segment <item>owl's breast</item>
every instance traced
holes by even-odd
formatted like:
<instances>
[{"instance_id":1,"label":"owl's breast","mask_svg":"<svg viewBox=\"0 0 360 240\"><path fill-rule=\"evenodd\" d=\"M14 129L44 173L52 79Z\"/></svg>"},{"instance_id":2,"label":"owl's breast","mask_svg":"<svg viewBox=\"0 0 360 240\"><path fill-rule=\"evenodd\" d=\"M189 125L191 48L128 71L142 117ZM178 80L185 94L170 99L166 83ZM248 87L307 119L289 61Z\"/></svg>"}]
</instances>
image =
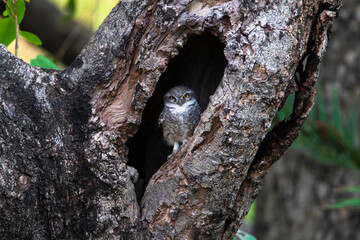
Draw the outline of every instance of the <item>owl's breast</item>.
<instances>
[{"instance_id":1,"label":"owl's breast","mask_svg":"<svg viewBox=\"0 0 360 240\"><path fill-rule=\"evenodd\" d=\"M193 127L194 124L198 124L192 121L192 117L195 113L194 111L196 103L195 101L190 101L180 105L167 103L165 108L163 117L164 117L163 129L164 137L169 143L174 142L178 142L183 140L192 135Z\"/></svg>"}]
</instances>

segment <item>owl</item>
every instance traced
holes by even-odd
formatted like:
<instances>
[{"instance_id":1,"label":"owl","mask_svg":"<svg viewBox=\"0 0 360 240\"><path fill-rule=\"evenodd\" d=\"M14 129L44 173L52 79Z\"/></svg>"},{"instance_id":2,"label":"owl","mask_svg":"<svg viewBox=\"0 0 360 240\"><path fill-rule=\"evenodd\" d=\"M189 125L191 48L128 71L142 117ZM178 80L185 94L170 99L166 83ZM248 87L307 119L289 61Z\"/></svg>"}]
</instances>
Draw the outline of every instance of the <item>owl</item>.
<instances>
[{"instance_id":1,"label":"owl","mask_svg":"<svg viewBox=\"0 0 360 240\"><path fill-rule=\"evenodd\" d=\"M193 132L195 128L199 122L201 115L201 110L196 99L194 91L189 88L185 86L177 86L172 88L165 94L163 98L164 102L164 107L159 117L158 122L160 127L162 127L164 140L171 146L173 146L173 154L177 152L181 143L182 144L186 142L188 137L192 136Z\"/></svg>"}]
</instances>

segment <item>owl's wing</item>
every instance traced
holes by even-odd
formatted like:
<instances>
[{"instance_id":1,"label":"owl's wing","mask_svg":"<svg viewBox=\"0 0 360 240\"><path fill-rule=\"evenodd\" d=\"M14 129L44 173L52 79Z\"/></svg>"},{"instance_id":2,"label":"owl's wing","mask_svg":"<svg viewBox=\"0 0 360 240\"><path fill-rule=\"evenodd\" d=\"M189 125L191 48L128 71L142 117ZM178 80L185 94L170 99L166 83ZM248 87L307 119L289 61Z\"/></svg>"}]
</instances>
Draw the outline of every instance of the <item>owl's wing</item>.
<instances>
[{"instance_id":1,"label":"owl's wing","mask_svg":"<svg viewBox=\"0 0 360 240\"><path fill-rule=\"evenodd\" d=\"M164 111L162 111L159 116L158 120L158 124L160 128L161 127L163 123L164 119Z\"/></svg>"}]
</instances>

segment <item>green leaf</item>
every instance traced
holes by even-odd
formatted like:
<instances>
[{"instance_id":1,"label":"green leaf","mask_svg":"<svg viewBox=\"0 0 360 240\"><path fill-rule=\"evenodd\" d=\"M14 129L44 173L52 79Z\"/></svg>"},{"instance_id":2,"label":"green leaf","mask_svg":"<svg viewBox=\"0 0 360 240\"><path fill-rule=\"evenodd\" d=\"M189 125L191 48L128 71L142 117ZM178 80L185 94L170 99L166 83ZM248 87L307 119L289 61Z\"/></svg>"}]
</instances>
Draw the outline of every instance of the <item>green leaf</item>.
<instances>
[{"instance_id":1,"label":"green leaf","mask_svg":"<svg viewBox=\"0 0 360 240\"><path fill-rule=\"evenodd\" d=\"M349 198L330 205L329 208L334 209L349 207L360 208L360 198Z\"/></svg>"},{"instance_id":2,"label":"green leaf","mask_svg":"<svg viewBox=\"0 0 360 240\"><path fill-rule=\"evenodd\" d=\"M275 125L284 120L289 118L291 116L293 109L293 105L295 96L294 92L287 97L287 98L282 108L279 110L278 111L272 121L269 131L271 131Z\"/></svg>"},{"instance_id":3,"label":"green leaf","mask_svg":"<svg viewBox=\"0 0 360 240\"><path fill-rule=\"evenodd\" d=\"M21 36L27 40L28 41L36 45L42 45L42 43L40 39L34 34L30 32L24 31L19 31L20 36Z\"/></svg>"},{"instance_id":4,"label":"green leaf","mask_svg":"<svg viewBox=\"0 0 360 240\"><path fill-rule=\"evenodd\" d=\"M4 18L0 20L0 43L4 44L6 46L10 45L10 43L14 40L16 36L15 31L15 23L13 19L11 18Z\"/></svg>"},{"instance_id":5,"label":"green leaf","mask_svg":"<svg viewBox=\"0 0 360 240\"><path fill-rule=\"evenodd\" d=\"M3 16L5 17L9 15L8 11L5 9L3 12Z\"/></svg>"},{"instance_id":6,"label":"green leaf","mask_svg":"<svg viewBox=\"0 0 360 240\"><path fill-rule=\"evenodd\" d=\"M22 21L25 14L25 9L26 11L25 4L24 0L17 0L16 4L17 8L18 23L19 25Z\"/></svg>"},{"instance_id":7,"label":"green leaf","mask_svg":"<svg viewBox=\"0 0 360 240\"><path fill-rule=\"evenodd\" d=\"M16 3L16 9L18 21L18 24L20 24L24 16L25 12L25 4L24 0L17 0ZM14 6L12 2L12 0L9 0L7 1L13 13L15 13ZM6 8L9 14L10 12L7 6L6 7ZM12 18L14 17L10 14L8 15Z\"/></svg>"},{"instance_id":8,"label":"green leaf","mask_svg":"<svg viewBox=\"0 0 360 240\"><path fill-rule=\"evenodd\" d=\"M40 55L39 55L35 58L37 59L31 59L29 64L35 67L39 67L49 69L55 69L59 70L59 68L49 59L44 56Z\"/></svg>"},{"instance_id":9,"label":"green leaf","mask_svg":"<svg viewBox=\"0 0 360 240\"><path fill-rule=\"evenodd\" d=\"M256 213L256 201L254 201L250 207L250 209L244 220L245 222L249 224L254 223L256 214L255 211Z\"/></svg>"}]
</instances>

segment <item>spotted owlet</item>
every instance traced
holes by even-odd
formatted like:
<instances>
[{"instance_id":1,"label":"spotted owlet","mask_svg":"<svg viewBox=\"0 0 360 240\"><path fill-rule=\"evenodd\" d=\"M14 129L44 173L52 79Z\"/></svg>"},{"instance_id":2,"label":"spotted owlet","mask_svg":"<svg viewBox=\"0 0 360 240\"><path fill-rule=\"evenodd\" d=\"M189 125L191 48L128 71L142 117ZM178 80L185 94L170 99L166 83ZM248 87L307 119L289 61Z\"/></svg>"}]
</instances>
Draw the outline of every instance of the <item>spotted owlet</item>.
<instances>
[{"instance_id":1,"label":"spotted owlet","mask_svg":"<svg viewBox=\"0 0 360 240\"><path fill-rule=\"evenodd\" d=\"M187 87L183 86L177 86L170 89L164 96L164 107L160 115L158 121L160 127L161 125L163 132L163 136L165 140L169 145L173 145L173 154L179 149L180 143L182 144L186 142L188 137L192 136L193 132L195 128L199 122L201 114L201 110L197 102L196 97L194 91Z\"/></svg>"}]
</instances>

